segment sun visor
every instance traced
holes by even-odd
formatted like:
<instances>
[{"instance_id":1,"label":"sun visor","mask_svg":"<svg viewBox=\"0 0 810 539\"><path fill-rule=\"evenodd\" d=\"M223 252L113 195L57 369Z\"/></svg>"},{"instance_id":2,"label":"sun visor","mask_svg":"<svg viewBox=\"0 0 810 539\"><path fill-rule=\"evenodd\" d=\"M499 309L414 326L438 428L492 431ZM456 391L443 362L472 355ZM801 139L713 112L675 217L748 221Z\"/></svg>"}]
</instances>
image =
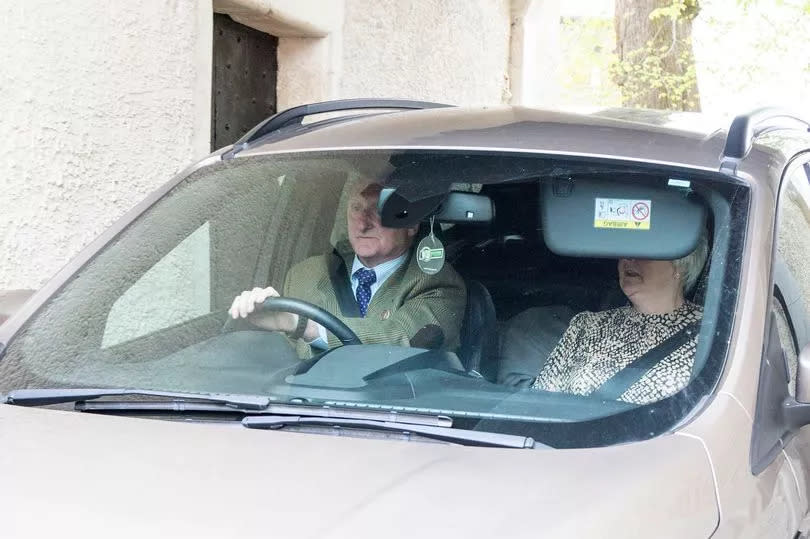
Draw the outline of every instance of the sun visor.
<instances>
[{"instance_id":1,"label":"sun visor","mask_svg":"<svg viewBox=\"0 0 810 539\"><path fill-rule=\"evenodd\" d=\"M541 218L544 241L552 252L564 256L608 258L676 259L687 255L694 249L705 226L706 208L689 189L689 181L671 180L655 184L598 180L590 178L564 178L544 182L542 189Z\"/></svg>"}]
</instances>

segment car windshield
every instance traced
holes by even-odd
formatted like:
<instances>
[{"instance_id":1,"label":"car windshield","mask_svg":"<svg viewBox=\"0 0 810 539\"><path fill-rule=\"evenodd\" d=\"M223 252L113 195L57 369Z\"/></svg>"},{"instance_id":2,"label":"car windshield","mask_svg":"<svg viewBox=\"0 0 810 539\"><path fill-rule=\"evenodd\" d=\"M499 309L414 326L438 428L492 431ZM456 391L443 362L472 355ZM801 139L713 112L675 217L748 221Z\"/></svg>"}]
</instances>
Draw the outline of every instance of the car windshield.
<instances>
[{"instance_id":1,"label":"car windshield","mask_svg":"<svg viewBox=\"0 0 810 539\"><path fill-rule=\"evenodd\" d=\"M748 187L714 172L605 160L499 152L379 150L290 153L242 157L206 166L181 179L75 273L14 336L0 362L0 389L75 387L141 388L166 391L263 395L274 401L446 415L470 429L530 436L553 447L588 447L644 439L671 430L712 393L723 369L733 320L748 207ZM272 305L277 294L293 303Z\"/></svg>"}]
</instances>

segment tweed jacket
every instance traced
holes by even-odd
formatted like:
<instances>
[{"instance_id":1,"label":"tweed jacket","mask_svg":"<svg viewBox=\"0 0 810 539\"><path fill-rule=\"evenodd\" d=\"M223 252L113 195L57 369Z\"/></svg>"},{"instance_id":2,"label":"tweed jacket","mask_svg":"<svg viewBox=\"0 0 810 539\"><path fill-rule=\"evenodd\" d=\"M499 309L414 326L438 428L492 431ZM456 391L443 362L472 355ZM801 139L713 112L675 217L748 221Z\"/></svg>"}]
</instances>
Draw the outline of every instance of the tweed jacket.
<instances>
[{"instance_id":1,"label":"tweed jacket","mask_svg":"<svg viewBox=\"0 0 810 539\"><path fill-rule=\"evenodd\" d=\"M283 290L283 296L301 299L322 307L336 316L355 332L364 344L392 344L409 346L411 338L423 327L430 324L438 325L444 332L443 348L453 350L459 346L460 329L466 306L466 287L463 280L448 263L436 275L427 275L419 269L412 248L407 260L387 279L371 299L366 316L362 318L352 292L347 269L352 267L354 254L347 242L339 245L335 253L311 257L293 266L287 273ZM309 356L309 348L300 339L297 345L300 357ZM341 343L329 333L328 342L330 349Z\"/></svg>"}]
</instances>

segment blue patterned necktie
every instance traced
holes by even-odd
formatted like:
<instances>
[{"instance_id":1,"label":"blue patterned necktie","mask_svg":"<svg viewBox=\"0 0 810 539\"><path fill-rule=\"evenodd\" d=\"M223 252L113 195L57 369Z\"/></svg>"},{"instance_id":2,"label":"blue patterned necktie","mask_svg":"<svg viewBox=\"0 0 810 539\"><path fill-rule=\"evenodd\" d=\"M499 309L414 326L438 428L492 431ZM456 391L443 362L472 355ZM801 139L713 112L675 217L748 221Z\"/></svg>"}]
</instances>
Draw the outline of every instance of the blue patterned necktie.
<instances>
[{"instance_id":1,"label":"blue patterned necktie","mask_svg":"<svg viewBox=\"0 0 810 539\"><path fill-rule=\"evenodd\" d=\"M356 300L362 316L366 316L368 306L371 299L371 285L375 283L377 279L376 273L372 270L364 268L359 268L354 274L359 283L356 290Z\"/></svg>"}]
</instances>

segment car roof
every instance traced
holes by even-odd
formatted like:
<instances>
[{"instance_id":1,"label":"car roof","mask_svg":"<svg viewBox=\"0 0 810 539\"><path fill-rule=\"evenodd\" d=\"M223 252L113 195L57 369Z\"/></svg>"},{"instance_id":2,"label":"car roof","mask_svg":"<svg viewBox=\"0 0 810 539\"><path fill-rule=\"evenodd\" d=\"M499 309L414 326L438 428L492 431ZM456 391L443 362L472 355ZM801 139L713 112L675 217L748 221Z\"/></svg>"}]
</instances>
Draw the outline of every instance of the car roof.
<instances>
[{"instance_id":1,"label":"car roof","mask_svg":"<svg viewBox=\"0 0 810 539\"><path fill-rule=\"evenodd\" d=\"M615 108L594 110L587 112L566 112L505 105L504 106L450 107L357 115L282 128L250 142L238 155L246 157L283 152L385 148L456 149L531 152L645 161L719 171L728 133L719 119L696 113ZM785 151L785 136L763 141L759 137L743 160L755 181L778 180L783 165L794 155L795 150ZM799 148L810 149L810 136L798 132Z\"/></svg>"}]
</instances>

